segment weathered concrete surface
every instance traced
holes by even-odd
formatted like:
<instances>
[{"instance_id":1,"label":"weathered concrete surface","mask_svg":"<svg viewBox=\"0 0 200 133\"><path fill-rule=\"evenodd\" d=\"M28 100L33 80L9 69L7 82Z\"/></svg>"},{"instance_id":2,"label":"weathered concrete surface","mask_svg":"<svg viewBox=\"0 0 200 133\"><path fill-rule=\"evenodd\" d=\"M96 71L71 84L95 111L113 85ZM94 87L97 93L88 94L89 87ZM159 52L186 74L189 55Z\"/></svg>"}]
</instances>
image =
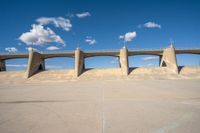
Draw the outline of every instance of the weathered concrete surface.
<instances>
[{"instance_id":1,"label":"weathered concrete surface","mask_svg":"<svg viewBox=\"0 0 200 133\"><path fill-rule=\"evenodd\" d=\"M178 74L178 69L176 55L174 47L172 45L168 48L164 49L160 65L160 67L166 67L173 72Z\"/></svg>"},{"instance_id":2,"label":"weathered concrete surface","mask_svg":"<svg viewBox=\"0 0 200 133\"><path fill-rule=\"evenodd\" d=\"M6 71L6 67L5 60L0 60L0 71Z\"/></svg>"},{"instance_id":3,"label":"weathered concrete surface","mask_svg":"<svg viewBox=\"0 0 200 133\"><path fill-rule=\"evenodd\" d=\"M75 75L76 77L80 76L84 69L84 55L82 51L81 52L80 48L77 48L75 51Z\"/></svg>"},{"instance_id":4,"label":"weathered concrete surface","mask_svg":"<svg viewBox=\"0 0 200 133\"><path fill-rule=\"evenodd\" d=\"M33 50L30 50L29 53L29 57L27 71L27 78L28 78L42 70L45 70L45 65L44 58L41 57L43 56L39 53Z\"/></svg>"},{"instance_id":5,"label":"weathered concrete surface","mask_svg":"<svg viewBox=\"0 0 200 133\"><path fill-rule=\"evenodd\" d=\"M71 82L54 82L40 83L42 82L23 84L1 84L0 89L0 133L36 133L40 132L45 133L169 133L199 133L200 129L199 122L200 124L200 95L199 80L117 80L113 79L112 81L100 80L94 80Z\"/></svg>"},{"instance_id":6,"label":"weathered concrete surface","mask_svg":"<svg viewBox=\"0 0 200 133\"><path fill-rule=\"evenodd\" d=\"M129 69L128 54L128 50L125 46L124 48L120 49L120 65L122 72L124 75L128 75L129 73Z\"/></svg>"}]
</instances>

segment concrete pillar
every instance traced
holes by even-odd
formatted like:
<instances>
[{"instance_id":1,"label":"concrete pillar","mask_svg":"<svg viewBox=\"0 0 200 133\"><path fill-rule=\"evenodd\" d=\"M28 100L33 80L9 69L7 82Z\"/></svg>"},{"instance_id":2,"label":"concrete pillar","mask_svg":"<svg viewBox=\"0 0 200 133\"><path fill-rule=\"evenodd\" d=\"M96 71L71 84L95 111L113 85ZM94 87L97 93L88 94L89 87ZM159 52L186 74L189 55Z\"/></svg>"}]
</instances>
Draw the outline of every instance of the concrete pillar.
<instances>
[{"instance_id":1,"label":"concrete pillar","mask_svg":"<svg viewBox=\"0 0 200 133\"><path fill-rule=\"evenodd\" d=\"M75 51L75 76L77 77L81 75L84 69L84 53L79 49L81 48L77 48Z\"/></svg>"},{"instance_id":2,"label":"concrete pillar","mask_svg":"<svg viewBox=\"0 0 200 133\"><path fill-rule=\"evenodd\" d=\"M31 50L29 52L29 58L27 70L27 78L31 77L32 76L38 72L42 70L45 70L45 64L44 59L43 59L41 54L35 51Z\"/></svg>"},{"instance_id":3,"label":"concrete pillar","mask_svg":"<svg viewBox=\"0 0 200 133\"><path fill-rule=\"evenodd\" d=\"M172 71L173 72L177 74L178 74L178 69L176 57L175 49L172 44L169 48L164 49L160 65L160 67L166 67Z\"/></svg>"},{"instance_id":4,"label":"concrete pillar","mask_svg":"<svg viewBox=\"0 0 200 133\"><path fill-rule=\"evenodd\" d=\"M122 47L124 48L120 49L120 64L122 72L124 75L128 75L129 73L129 68L128 55L128 51L126 47Z\"/></svg>"},{"instance_id":5,"label":"concrete pillar","mask_svg":"<svg viewBox=\"0 0 200 133\"><path fill-rule=\"evenodd\" d=\"M0 71L6 71L6 67L5 60L0 60Z\"/></svg>"}]
</instances>

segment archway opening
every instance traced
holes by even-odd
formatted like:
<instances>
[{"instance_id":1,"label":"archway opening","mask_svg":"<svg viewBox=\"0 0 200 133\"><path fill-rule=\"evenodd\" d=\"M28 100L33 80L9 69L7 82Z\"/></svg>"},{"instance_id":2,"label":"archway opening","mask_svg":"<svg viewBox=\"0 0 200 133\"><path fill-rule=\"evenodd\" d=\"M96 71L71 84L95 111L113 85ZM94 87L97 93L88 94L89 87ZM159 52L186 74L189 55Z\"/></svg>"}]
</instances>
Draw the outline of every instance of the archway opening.
<instances>
[{"instance_id":1,"label":"archway opening","mask_svg":"<svg viewBox=\"0 0 200 133\"><path fill-rule=\"evenodd\" d=\"M70 69L74 69L74 58L64 57L57 57L53 58L49 58L45 59L45 69L48 70L59 70Z\"/></svg>"},{"instance_id":2,"label":"archway opening","mask_svg":"<svg viewBox=\"0 0 200 133\"><path fill-rule=\"evenodd\" d=\"M99 68L119 68L119 61L118 57L106 56L94 56L96 57L91 57L85 58L85 67L86 69Z\"/></svg>"},{"instance_id":3,"label":"archway opening","mask_svg":"<svg viewBox=\"0 0 200 133\"><path fill-rule=\"evenodd\" d=\"M27 69L28 59L26 58L18 58L16 59L11 59L5 60L6 66L6 71L22 71Z\"/></svg>"},{"instance_id":4,"label":"archway opening","mask_svg":"<svg viewBox=\"0 0 200 133\"><path fill-rule=\"evenodd\" d=\"M178 54L176 55L177 59L177 65L180 67L186 66L190 67L195 66L200 66L200 55L196 54Z\"/></svg>"},{"instance_id":5,"label":"archway opening","mask_svg":"<svg viewBox=\"0 0 200 133\"><path fill-rule=\"evenodd\" d=\"M150 68L159 67L159 62L160 64L159 57L160 56L152 55L133 55L135 56L130 56L128 57L129 61L129 68L145 67Z\"/></svg>"}]
</instances>

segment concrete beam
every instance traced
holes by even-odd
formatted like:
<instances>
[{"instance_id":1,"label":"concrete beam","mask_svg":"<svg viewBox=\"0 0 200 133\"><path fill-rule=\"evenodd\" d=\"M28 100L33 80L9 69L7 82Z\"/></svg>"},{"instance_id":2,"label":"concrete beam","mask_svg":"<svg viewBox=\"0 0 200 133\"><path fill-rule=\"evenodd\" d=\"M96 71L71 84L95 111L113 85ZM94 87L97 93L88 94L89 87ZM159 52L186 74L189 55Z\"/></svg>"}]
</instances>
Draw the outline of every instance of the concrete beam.
<instances>
[{"instance_id":1,"label":"concrete beam","mask_svg":"<svg viewBox=\"0 0 200 133\"><path fill-rule=\"evenodd\" d=\"M0 71L6 71L6 67L5 60L0 60Z\"/></svg>"},{"instance_id":2,"label":"concrete beam","mask_svg":"<svg viewBox=\"0 0 200 133\"><path fill-rule=\"evenodd\" d=\"M172 45L168 48L164 49L162 57L160 64L160 67L166 67L172 71L173 72L177 74L178 74L178 69L176 56L175 51L175 49Z\"/></svg>"},{"instance_id":3,"label":"concrete beam","mask_svg":"<svg viewBox=\"0 0 200 133\"><path fill-rule=\"evenodd\" d=\"M44 58L41 57L43 56L39 53L35 51L31 50L29 52L29 58L27 70L27 78L31 77L32 76L42 70L45 70L45 65Z\"/></svg>"},{"instance_id":4,"label":"concrete beam","mask_svg":"<svg viewBox=\"0 0 200 133\"><path fill-rule=\"evenodd\" d=\"M122 72L124 75L128 75L129 73L129 69L128 54L128 49L126 47L122 47L124 48L120 49L120 65Z\"/></svg>"},{"instance_id":5,"label":"concrete beam","mask_svg":"<svg viewBox=\"0 0 200 133\"><path fill-rule=\"evenodd\" d=\"M84 53L79 49L81 48L77 48L75 51L75 76L77 77L81 75L84 69Z\"/></svg>"}]
</instances>

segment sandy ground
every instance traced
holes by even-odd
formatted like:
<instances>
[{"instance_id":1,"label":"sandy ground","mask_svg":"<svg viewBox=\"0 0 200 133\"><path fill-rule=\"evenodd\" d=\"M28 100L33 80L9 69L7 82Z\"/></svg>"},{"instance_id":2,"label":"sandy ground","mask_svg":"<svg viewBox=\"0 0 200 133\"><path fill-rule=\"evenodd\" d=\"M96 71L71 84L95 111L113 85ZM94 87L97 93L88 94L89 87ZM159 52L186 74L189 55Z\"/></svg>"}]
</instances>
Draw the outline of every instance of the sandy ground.
<instances>
[{"instance_id":1,"label":"sandy ground","mask_svg":"<svg viewBox=\"0 0 200 133\"><path fill-rule=\"evenodd\" d=\"M23 78L24 72L6 72L0 73L0 133L87 133L199 133L200 129L200 84L199 73L195 72L188 74L186 67L181 76L167 75L165 79L163 75L156 76L153 74L146 75L138 74L138 76L136 71L127 78L125 78L121 75L110 75L107 71L102 75L102 70L92 70L84 73L81 78L76 79L72 76L73 71L68 71L67 73L63 73L63 71L46 71L38 74L27 80ZM98 78L90 77L95 74ZM195 78L191 78L193 74ZM67 74L69 78L65 78ZM113 70L117 72L118 70Z\"/></svg>"}]
</instances>

